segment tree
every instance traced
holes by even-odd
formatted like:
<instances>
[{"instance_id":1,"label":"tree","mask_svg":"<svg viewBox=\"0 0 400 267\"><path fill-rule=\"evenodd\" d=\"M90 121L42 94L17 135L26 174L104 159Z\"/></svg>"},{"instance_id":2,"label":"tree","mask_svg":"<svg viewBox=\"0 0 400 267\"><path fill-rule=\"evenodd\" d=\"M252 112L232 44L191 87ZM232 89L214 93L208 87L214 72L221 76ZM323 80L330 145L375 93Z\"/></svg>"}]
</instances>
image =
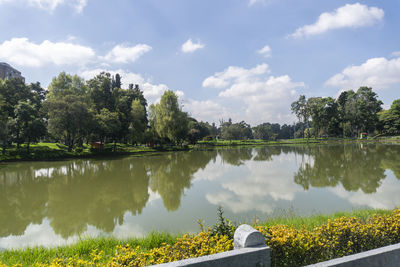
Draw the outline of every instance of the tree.
<instances>
[{"instance_id":1,"label":"tree","mask_svg":"<svg viewBox=\"0 0 400 267\"><path fill-rule=\"evenodd\" d=\"M131 108L131 116L132 120L130 129L132 138L132 143L142 143L144 140L144 135L147 125L146 111L145 106L142 105L139 99L135 99L132 103Z\"/></svg>"},{"instance_id":2,"label":"tree","mask_svg":"<svg viewBox=\"0 0 400 267\"><path fill-rule=\"evenodd\" d=\"M95 77L87 81L87 84L90 90L89 92L91 100L93 101L95 108L98 114L103 108L105 108L111 111L115 111L115 106L113 94L113 90L114 90L112 78L110 73L102 72Z\"/></svg>"},{"instance_id":3,"label":"tree","mask_svg":"<svg viewBox=\"0 0 400 267\"><path fill-rule=\"evenodd\" d=\"M103 108L100 112L100 113L95 116L95 120L97 124L97 128L99 133L102 138L102 140L108 137L114 142L114 147L113 149L115 153L116 149L116 143L117 137L121 127L121 125L118 114L117 112L112 112L105 108Z\"/></svg>"},{"instance_id":4,"label":"tree","mask_svg":"<svg viewBox=\"0 0 400 267\"><path fill-rule=\"evenodd\" d=\"M46 127L43 120L39 115L39 113L35 105L30 103L26 101L20 101L16 107L14 111L16 128L18 129L18 135L17 142L23 141L27 141L27 153L29 153L30 143L37 141L46 134Z\"/></svg>"},{"instance_id":5,"label":"tree","mask_svg":"<svg viewBox=\"0 0 400 267\"><path fill-rule=\"evenodd\" d=\"M360 87L357 91L358 98L357 105L359 111L358 115L359 130L364 132L368 132L370 133L374 132L377 127L379 119L377 114L382 110L382 101L377 99L377 94L371 90L373 89L369 87Z\"/></svg>"},{"instance_id":6,"label":"tree","mask_svg":"<svg viewBox=\"0 0 400 267\"><path fill-rule=\"evenodd\" d=\"M389 110L384 110L378 113L378 115L382 130L383 133L389 135L396 135L400 134L400 99L394 100Z\"/></svg>"},{"instance_id":7,"label":"tree","mask_svg":"<svg viewBox=\"0 0 400 267\"><path fill-rule=\"evenodd\" d=\"M303 139L304 137L304 125L308 126L308 122L310 115L309 106L308 108L307 101L305 95L300 95L299 99L291 104L291 109L292 113L294 113L299 120L299 121L303 122L303 130L302 128L303 135Z\"/></svg>"},{"instance_id":8,"label":"tree","mask_svg":"<svg viewBox=\"0 0 400 267\"><path fill-rule=\"evenodd\" d=\"M281 128L280 124L276 123L270 124L272 123L263 123L259 125L258 125L252 129L253 131L253 135L255 139L272 140L276 140L280 134Z\"/></svg>"},{"instance_id":9,"label":"tree","mask_svg":"<svg viewBox=\"0 0 400 267\"><path fill-rule=\"evenodd\" d=\"M5 155L8 142L9 130L8 112L5 110L5 102L4 97L0 94L0 140L2 144L2 154ZM0 78L0 87L5 86L5 83ZM0 92L2 91L1 88Z\"/></svg>"},{"instance_id":10,"label":"tree","mask_svg":"<svg viewBox=\"0 0 400 267\"><path fill-rule=\"evenodd\" d=\"M175 143L180 143L186 138L188 130L188 117L186 113L181 110L178 103L178 97L173 91L169 90L165 91L161 98L160 103L155 106L155 125L156 131L161 138L166 138Z\"/></svg>"},{"instance_id":11,"label":"tree","mask_svg":"<svg viewBox=\"0 0 400 267\"><path fill-rule=\"evenodd\" d=\"M63 72L54 78L49 86L49 93L47 99L44 104L44 107L47 112L48 117L49 131L57 140L62 140L68 147L68 151L72 151L73 146L80 140L87 135L87 131L92 120L91 114L89 111L89 103L86 86L83 79L77 76L72 76Z\"/></svg>"},{"instance_id":12,"label":"tree","mask_svg":"<svg viewBox=\"0 0 400 267\"><path fill-rule=\"evenodd\" d=\"M333 98L329 97L325 98L319 97L314 97L308 99L307 103L312 120L312 124L314 131L315 137L317 136L324 135L337 136L339 132L339 125L338 111L337 104Z\"/></svg>"},{"instance_id":13,"label":"tree","mask_svg":"<svg viewBox=\"0 0 400 267\"><path fill-rule=\"evenodd\" d=\"M0 85L0 95L2 95L4 102L3 111L6 112L8 117L14 118L14 109L16 105L17 105L19 101L26 101L32 98L32 94L29 89L25 84L22 79L18 78L13 78L2 81L2 85Z\"/></svg>"},{"instance_id":14,"label":"tree","mask_svg":"<svg viewBox=\"0 0 400 267\"><path fill-rule=\"evenodd\" d=\"M221 128L221 134L222 138L229 140L240 140L249 139L253 138L251 126L242 120L240 123L232 123L231 119L228 120L230 121L222 123Z\"/></svg>"},{"instance_id":15,"label":"tree","mask_svg":"<svg viewBox=\"0 0 400 267\"><path fill-rule=\"evenodd\" d=\"M198 140L200 140L209 135L210 135L210 129L212 126L207 123L201 122L199 122L195 119L190 117L189 120L188 129L188 134L187 138L191 144L195 144Z\"/></svg>"}]
</instances>

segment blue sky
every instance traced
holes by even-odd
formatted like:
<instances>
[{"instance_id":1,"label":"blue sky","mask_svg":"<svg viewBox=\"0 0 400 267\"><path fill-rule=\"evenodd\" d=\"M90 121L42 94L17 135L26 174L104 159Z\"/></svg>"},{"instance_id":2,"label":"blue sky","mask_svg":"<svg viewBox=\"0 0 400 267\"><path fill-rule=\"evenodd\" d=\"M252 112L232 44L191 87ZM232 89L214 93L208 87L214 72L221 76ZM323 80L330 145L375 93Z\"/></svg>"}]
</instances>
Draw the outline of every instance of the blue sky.
<instances>
[{"instance_id":1,"label":"blue sky","mask_svg":"<svg viewBox=\"0 0 400 267\"><path fill-rule=\"evenodd\" d=\"M0 0L0 61L7 62L22 72L28 82L40 81L45 88L59 72L64 71L89 79L102 70L122 74L123 87L127 87L129 83L138 83L150 102L156 102L166 89L177 91L184 109L197 119L214 122L231 117L235 121L245 120L253 125L264 122L294 123L295 119L290 112L290 103L303 93L307 96L337 96L342 89L356 89L361 86L371 86L388 108L393 100L399 98L400 76L400 36L398 32L400 24L400 1L394 0L381 1L301 0L112 0Z\"/></svg>"}]
</instances>

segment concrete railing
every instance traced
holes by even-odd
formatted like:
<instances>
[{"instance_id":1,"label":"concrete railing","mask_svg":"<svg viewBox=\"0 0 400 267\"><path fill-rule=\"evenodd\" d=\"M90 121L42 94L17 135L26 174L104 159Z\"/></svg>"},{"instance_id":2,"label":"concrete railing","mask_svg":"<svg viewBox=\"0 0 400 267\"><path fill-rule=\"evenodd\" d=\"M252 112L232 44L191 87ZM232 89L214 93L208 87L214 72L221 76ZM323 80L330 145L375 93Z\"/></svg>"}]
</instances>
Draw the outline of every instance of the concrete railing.
<instances>
[{"instance_id":1,"label":"concrete railing","mask_svg":"<svg viewBox=\"0 0 400 267\"><path fill-rule=\"evenodd\" d=\"M315 264L311 265L308 265L308 267L326 267L330 266L345 267L363 267L367 266L382 267L396 267L400 266L400 243L398 244L392 245L355 254Z\"/></svg>"},{"instance_id":2,"label":"concrete railing","mask_svg":"<svg viewBox=\"0 0 400 267\"><path fill-rule=\"evenodd\" d=\"M247 266L264 267L271 267L270 249L265 243L265 239L263 235L249 225L244 224L239 226L235 232L234 237L234 250L221 253L162 264L152 266L163 267L188 266L199 267L215 267L219 266L224 267ZM400 243L344 257L306 266L309 267L329 267L333 266L342 267L361 267L368 266L391 267L400 266Z\"/></svg>"},{"instance_id":3,"label":"concrete railing","mask_svg":"<svg viewBox=\"0 0 400 267\"><path fill-rule=\"evenodd\" d=\"M178 266L215 267L219 266L224 267L244 266L265 267L270 267L270 249L265 244L265 239L263 235L249 225L244 224L239 226L235 232L234 237L234 250L221 253L178 261L156 265L152 265L159 267L173 267Z\"/></svg>"}]
</instances>

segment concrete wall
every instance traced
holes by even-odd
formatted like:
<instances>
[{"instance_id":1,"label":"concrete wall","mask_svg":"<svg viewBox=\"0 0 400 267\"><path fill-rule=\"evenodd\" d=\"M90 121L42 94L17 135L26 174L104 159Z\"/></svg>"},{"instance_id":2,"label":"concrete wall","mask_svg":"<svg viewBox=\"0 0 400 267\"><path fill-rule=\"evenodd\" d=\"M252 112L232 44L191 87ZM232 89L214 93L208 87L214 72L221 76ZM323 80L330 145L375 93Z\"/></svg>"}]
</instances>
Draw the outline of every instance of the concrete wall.
<instances>
[{"instance_id":1,"label":"concrete wall","mask_svg":"<svg viewBox=\"0 0 400 267\"><path fill-rule=\"evenodd\" d=\"M400 244L393 245L371 250L364 252L327 261L311 265L309 267L335 266L340 267L363 267L367 266L382 267L396 267L400 266Z\"/></svg>"},{"instance_id":2,"label":"concrete wall","mask_svg":"<svg viewBox=\"0 0 400 267\"><path fill-rule=\"evenodd\" d=\"M192 266L193 267L234 267L238 266L261 267L271 267L270 248L265 245L265 240L264 236L249 225L242 225L235 231L234 240L234 250L221 253L162 264L152 266L163 267ZM367 266L382 267L395 267L400 266L400 243L392 245L332 260L310 265L307 267L326 267L330 266L345 267L363 267Z\"/></svg>"},{"instance_id":3,"label":"concrete wall","mask_svg":"<svg viewBox=\"0 0 400 267\"><path fill-rule=\"evenodd\" d=\"M236 229L234 236L234 250L200 257L156 265L152 266L163 267L190 266L197 267L232 267L236 266L240 267L244 266L255 267L271 267L270 254L270 248L265 245L265 239L260 232L248 225L241 225Z\"/></svg>"},{"instance_id":4,"label":"concrete wall","mask_svg":"<svg viewBox=\"0 0 400 267\"><path fill-rule=\"evenodd\" d=\"M233 266L244 267L246 266L251 267L270 267L270 249L266 246L256 248L243 248L216 254L205 256L167 263L152 266L157 267L175 267L180 266L203 267L235 267Z\"/></svg>"}]
</instances>

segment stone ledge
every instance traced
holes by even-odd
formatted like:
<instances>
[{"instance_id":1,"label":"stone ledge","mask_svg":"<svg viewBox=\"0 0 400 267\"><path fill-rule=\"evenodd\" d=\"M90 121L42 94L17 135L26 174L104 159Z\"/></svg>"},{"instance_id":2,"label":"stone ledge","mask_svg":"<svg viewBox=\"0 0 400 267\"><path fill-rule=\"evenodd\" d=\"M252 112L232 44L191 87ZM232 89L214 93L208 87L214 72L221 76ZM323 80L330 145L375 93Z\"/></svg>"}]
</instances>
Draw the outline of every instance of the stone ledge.
<instances>
[{"instance_id":1,"label":"stone ledge","mask_svg":"<svg viewBox=\"0 0 400 267\"><path fill-rule=\"evenodd\" d=\"M243 248L215 254L205 256L167 263L156 265L151 265L154 267L175 267L182 266L211 267L218 266L225 267L243 266L266 267L270 267L270 248L265 245L261 247Z\"/></svg>"},{"instance_id":2,"label":"stone ledge","mask_svg":"<svg viewBox=\"0 0 400 267\"><path fill-rule=\"evenodd\" d=\"M346 267L356 267L373 266L392 267L396 267L400 266L400 243L397 244L383 247L359 253L327 261L318 263L312 265L308 265L308 267L327 267L331 266Z\"/></svg>"}]
</instances>

